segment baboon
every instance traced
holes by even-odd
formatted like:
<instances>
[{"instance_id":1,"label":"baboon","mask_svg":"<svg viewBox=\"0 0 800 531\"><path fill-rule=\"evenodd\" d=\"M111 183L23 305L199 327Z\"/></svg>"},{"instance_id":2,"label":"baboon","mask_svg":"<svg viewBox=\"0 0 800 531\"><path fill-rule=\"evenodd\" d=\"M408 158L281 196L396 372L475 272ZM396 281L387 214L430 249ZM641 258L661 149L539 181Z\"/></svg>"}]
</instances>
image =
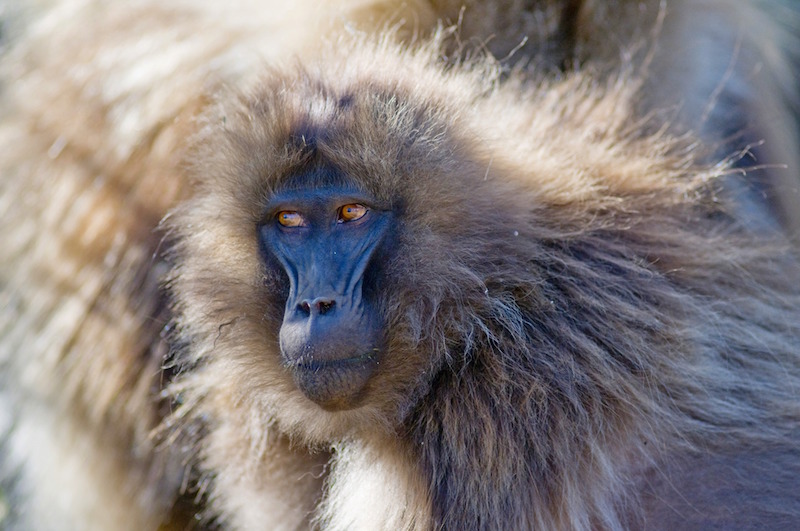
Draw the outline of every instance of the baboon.
<instances>
[{"instance_id":1,"label":"baboon","mask_svg":"<svg viewBox=\"0 0 800 531\"><path fill-rule=\"evenodd\" d=\"M0 525L13 529L789 529L800 524L800 289L795 65L797 14L788 2L538 0L534 1L168 2L87 1L8 6L5 11L0 138L0 474L9 511Z\"/></svg>"}]
</instances>

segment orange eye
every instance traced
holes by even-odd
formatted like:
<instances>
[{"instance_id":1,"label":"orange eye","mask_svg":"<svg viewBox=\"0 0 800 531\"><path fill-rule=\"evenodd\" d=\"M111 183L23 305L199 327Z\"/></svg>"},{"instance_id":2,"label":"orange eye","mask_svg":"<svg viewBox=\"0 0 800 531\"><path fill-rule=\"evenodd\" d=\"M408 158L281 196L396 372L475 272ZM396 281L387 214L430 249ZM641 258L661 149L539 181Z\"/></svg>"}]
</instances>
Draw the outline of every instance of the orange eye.
<instances>
[{"instance_id":1,"label":"orange eye","mask_svg":"<svg viewBox=\"0 0 800 531\"><path fill-rule=\"evenodd\" d=\"M285 227L299 227L305 225L305 220L299 212L288 210L277 212L276 219L281 225Z\"/></svg>"},{"instance_id":2,"label":"orange eye","mask_svg":"<svg viewBox=\"0 0 800 531\"><path fill-rule=\"evenodd\" d=\"M341 223L355 221L365 216L368 211L368 208L360 204L349 204L342 206L339 210L339 214L338 221Z\"/></svg>"}]
</instances>

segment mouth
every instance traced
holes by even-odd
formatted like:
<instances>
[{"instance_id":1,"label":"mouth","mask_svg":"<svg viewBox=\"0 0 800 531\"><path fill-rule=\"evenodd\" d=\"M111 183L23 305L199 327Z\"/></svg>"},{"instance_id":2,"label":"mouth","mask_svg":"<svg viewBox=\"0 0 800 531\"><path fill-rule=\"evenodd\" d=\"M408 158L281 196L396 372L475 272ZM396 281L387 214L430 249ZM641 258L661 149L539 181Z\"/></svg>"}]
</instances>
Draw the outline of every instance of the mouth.
<instances>
[{"instance_id":1,"label":"mouth","mask_svg":"<svg viewBox=\"0 0 800 531\"><path fill-rule=\"evenodd\" d=\"M327 370L348 370L357 369L361 366L370 363L377 363L378 348L359 355L347 358L328 360L324 359L320 360L312 356L302 357L295 363L293 368L296 370L317 372Z\"/></svg>"},{"instance_id":2,"label":"mouth","mask_svg":"<svg viewBox=\"0 0 800 531\"><path fill-rule=\"evenodd\" d=\"M377 367L378 350L362 352L358 355L341 359L319 359L312 356L303 356L290 366L295 384L304 395L324 409L330 411L338 411L356 408L364 396L367 384Z\"/></svg>"}]
</instances>

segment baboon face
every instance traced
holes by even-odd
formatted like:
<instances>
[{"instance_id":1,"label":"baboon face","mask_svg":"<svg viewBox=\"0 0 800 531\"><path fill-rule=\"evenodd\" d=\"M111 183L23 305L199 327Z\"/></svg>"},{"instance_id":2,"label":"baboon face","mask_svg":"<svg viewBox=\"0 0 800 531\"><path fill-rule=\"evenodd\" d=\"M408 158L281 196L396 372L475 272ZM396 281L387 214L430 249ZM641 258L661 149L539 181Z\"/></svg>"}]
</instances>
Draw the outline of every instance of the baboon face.
<instances>
[{"instance_id":1,"label":"baboon face","mask_svg":"<svg viewBox=\"0 0 800 531\"><path fill-rule=\"evenodd\" d=\"M374 298L379 262L387 256L386 237L392 227L393 216L390 209L368 194L346 185L312 186L303 175L293 177L291 188L277 192L266 205L264 219L258 227L259 242L266 265L284 274L290 285L278 337L283 365L289 369L298 388L310 399L327 409L340 409L350 407L376 369L385 346L384 323ZM336 170L330 166L313 170L317 175L311 181L330 181ZM365 282L371 284L365 291Z\"/></svg>"},{"instance_id":2,"label":"baboon face","mask_svg":"<svg viewBox=\"0 0 800 531\"><path fill-rule=\"evenodd\" d=\"M486 179L487 161L452 157L462 147L441 117L399 91L358 85L320 91L320 83L301 78L287 81L293 90L266 85L209 118L209 126L201 132L189 167L198 184L197 192L174 217L180 263L172 290L185 316L191 338L191 355L231 389L279 413L275 415L294 427L299 409L310 418L326 409L346 430L378 419L394 425L408 414L436 371L477 334L475 313L487 299L481 269L492 268L509 253L488 230L510 231L493 182ZM484 223L489 215L498 223Z\"/></svg>"}]
</instances>

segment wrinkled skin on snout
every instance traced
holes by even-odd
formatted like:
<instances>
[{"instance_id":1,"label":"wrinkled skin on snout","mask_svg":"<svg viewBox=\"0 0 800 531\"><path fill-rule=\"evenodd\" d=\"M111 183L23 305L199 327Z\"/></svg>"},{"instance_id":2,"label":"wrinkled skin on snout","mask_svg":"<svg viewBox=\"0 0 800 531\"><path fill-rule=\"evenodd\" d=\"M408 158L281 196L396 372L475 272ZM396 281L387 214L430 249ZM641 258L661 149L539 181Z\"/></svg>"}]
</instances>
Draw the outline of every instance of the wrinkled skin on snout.
<instances>
[{"instance_id":1,"label":"wrinkled skin on snout","mask_svg":"<svg viewBox=\"0 0 800 531\"><path fill-rule=\"evenodd\" d=\"M356 407L361 393L376 369L384 347L384 328L381 315L375 303L365 297L364 283L365 277L378 256L394 219L392 213L367 195L342 186L327 186L293 189L278 193L268 203L262 223L258 227L260 242L266 259L282 268L288 278L289 292L279 336L280 347L284 365L291 371L296 385L310 399L329 411Z\"/></svg>"}]
</instances>

